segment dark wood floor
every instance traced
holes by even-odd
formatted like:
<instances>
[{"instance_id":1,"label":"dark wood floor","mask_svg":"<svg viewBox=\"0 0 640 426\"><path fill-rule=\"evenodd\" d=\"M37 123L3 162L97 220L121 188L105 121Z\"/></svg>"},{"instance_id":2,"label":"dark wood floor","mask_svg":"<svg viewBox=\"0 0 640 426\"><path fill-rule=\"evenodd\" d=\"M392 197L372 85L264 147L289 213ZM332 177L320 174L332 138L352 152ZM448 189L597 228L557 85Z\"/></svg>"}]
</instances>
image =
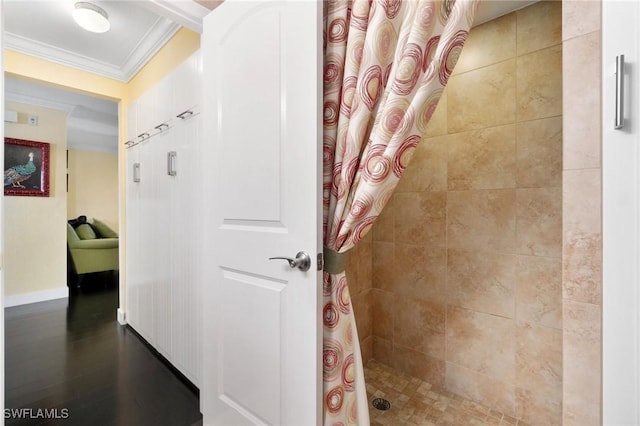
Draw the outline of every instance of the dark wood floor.
<instances>
[{"instance_id":1,"label":"dark wood floor","mask_svg":"<svg viewBox=\"0 0 640 426\"><path fill-rule=\"evenodd\" d=\"M87 276L83 282L83 290L66 299L5 308L5 407L9 409L31 408L37 416L37 409L58 409L58 417L64 416L63 408L68 410L68 419L36 419L29 420L5 419L7 425L155 425L168 425L185 426L201 423L198 395L184 383L128 328L118 325L116 318L118 291L111 275Z\"/></svg>"}]
</instances>

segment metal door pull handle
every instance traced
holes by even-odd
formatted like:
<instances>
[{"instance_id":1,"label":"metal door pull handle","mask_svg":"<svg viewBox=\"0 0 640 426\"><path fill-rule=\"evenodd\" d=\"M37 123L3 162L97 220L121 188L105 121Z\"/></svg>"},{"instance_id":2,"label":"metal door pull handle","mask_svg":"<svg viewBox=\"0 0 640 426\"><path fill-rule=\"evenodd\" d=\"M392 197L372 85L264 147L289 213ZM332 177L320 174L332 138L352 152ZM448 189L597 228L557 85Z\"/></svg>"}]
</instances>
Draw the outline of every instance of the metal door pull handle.
<instances>
[{"instance_id":1,"label":"metal door pull handle","mask_svg":"<svg viewBox=\"0 0 640 426\"><path fill-rule=\"evenodd\" d=\"M268 260L274 260L279 259L288 261L290 268L294 269L296 268L302 271L306 271L310 269L311 261L310 256L304 252L298 252L295 259L287 257L272 257Z\"/></svg>"},{"instance_id":2,"label":"metal door pull handle","mask_svg":"<svg viewBox=\"0 0 640 426\"><path fill-rule=\"evenodd\" d=\"M620 55L616 57L616 63L615 84L616 88L615 93L616 98L615 101L615 120L614 129L622 129L624 126L624 65L625 67L624 55Z\"/></svg>"},{"instance_id":3,"label":"metal door pull handle","mask_svg":"<svg viewBox=\"0 0 640 426\"><path fill-rule=\"evenodd\" d=\"M140 163L134 163L133 166L133 182L137 183L140 182Z\"/></svg>"},{"instance_id":4,"label":"metal door pull handle","mask_svg":"<svg viewBox=\"0 0 640 426\"><path fill-rule=\"evenodd\" d=\"M167 174L170 176L175 176L177 175L176 168L176 160L177 154L175 151L171 151L167 153Z\"/></svg>"}]
</instances>

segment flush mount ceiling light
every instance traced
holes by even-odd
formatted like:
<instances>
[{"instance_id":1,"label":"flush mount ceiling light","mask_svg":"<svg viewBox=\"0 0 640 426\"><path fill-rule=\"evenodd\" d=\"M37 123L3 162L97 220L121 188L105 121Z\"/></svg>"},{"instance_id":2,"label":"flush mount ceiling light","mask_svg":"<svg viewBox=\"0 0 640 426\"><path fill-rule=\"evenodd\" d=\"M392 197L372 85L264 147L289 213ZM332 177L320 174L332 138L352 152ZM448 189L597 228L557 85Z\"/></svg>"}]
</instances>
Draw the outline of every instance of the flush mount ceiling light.
<instances>
[{"instance_id":1,"label":"flush mount ceiling light","mask_svg":"<svg viewBox=\"0 0 640 426\"><path fill-rule=\"evenodd\" d=\"M110 25L107 12L98 6L87 2L77 2L72 13L73 18L79 26L88 31L96 33L104 33L110 29Z\"/></svg>"}]
</instances>

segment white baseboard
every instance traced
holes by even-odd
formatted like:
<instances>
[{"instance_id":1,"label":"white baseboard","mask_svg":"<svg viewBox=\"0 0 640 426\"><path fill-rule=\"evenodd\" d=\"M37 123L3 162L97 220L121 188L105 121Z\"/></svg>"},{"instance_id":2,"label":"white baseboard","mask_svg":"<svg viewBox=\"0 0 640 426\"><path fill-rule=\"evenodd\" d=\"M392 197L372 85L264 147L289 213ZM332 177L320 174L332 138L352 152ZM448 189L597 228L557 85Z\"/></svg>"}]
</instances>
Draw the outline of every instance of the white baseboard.
<instances>
[{"instance_id":1,"label":"white baseboard","mask_svg":"<svg viewBox=\"0 0 640 426\"><path fill-rule=\"evenodd\" d=\"M33 303L64 298L68 298L69 294L69 288L65 286L63 287L49 290L6 296L4 298L4 307L9 307Z\"/></svg>"},{"instance_id":2,"label":"white baseboard","mask_svg":"<svg viewBox=\"0 0 640 426\"><path fill-rule=\"evenodd\" d=\"M118 308L117 311L117 317L118 323L122 325L126 325L127 323L126 319L126 315L125 311L120 308Z\"/></svg>"}]
</instances>

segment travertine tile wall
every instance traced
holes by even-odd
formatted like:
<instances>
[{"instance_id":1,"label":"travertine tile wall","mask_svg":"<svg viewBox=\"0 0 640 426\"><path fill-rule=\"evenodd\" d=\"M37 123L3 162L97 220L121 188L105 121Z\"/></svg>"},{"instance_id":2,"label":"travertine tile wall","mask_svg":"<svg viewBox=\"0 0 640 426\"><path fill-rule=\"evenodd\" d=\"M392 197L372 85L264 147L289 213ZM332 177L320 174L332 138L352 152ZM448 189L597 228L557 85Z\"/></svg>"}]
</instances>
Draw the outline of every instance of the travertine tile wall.
<instances>
[{"instance_id":1,"label":"travertine tile wall","mask_svg":"<svg viewBox=\"0 0 640 426\"><path fill-rule=\"evenodd\" d=\"M585 426L601 424L602 298L602 264L601 129L601 0L563 1L563 62L564 84L563 90L564 144L563 199L563 344L564 371L563 384L563 425Z\"/></svg>"},{"instance_id":2,"label":"travertine tile wall","mask_svg":"<svg viewBox=\"0 0 640 426\"><path fill-rule=\"evenodd\" d=\"M372 345L373 341L372 332L372 315L371 311L372 303L372 235L370 232L357 246L353 248L349 255L346 267L346 271L350 294L355 317L358 335L361 347L363 362L365 363L372 358Z\"/></svg>"},{"instance_id":3,"label":"travertine tile wall","mask_svg":"<svg viewBox=\"0 0 640 426\"><path fill-rule=\"evenodd\" d=\"M562 75L561 3L541 2L473 29L432 122L393 198L373 229L373 288L371 294L372 356L381 362L533 424L560 424L562 420Z\"/></svg>"}]
</instances>

